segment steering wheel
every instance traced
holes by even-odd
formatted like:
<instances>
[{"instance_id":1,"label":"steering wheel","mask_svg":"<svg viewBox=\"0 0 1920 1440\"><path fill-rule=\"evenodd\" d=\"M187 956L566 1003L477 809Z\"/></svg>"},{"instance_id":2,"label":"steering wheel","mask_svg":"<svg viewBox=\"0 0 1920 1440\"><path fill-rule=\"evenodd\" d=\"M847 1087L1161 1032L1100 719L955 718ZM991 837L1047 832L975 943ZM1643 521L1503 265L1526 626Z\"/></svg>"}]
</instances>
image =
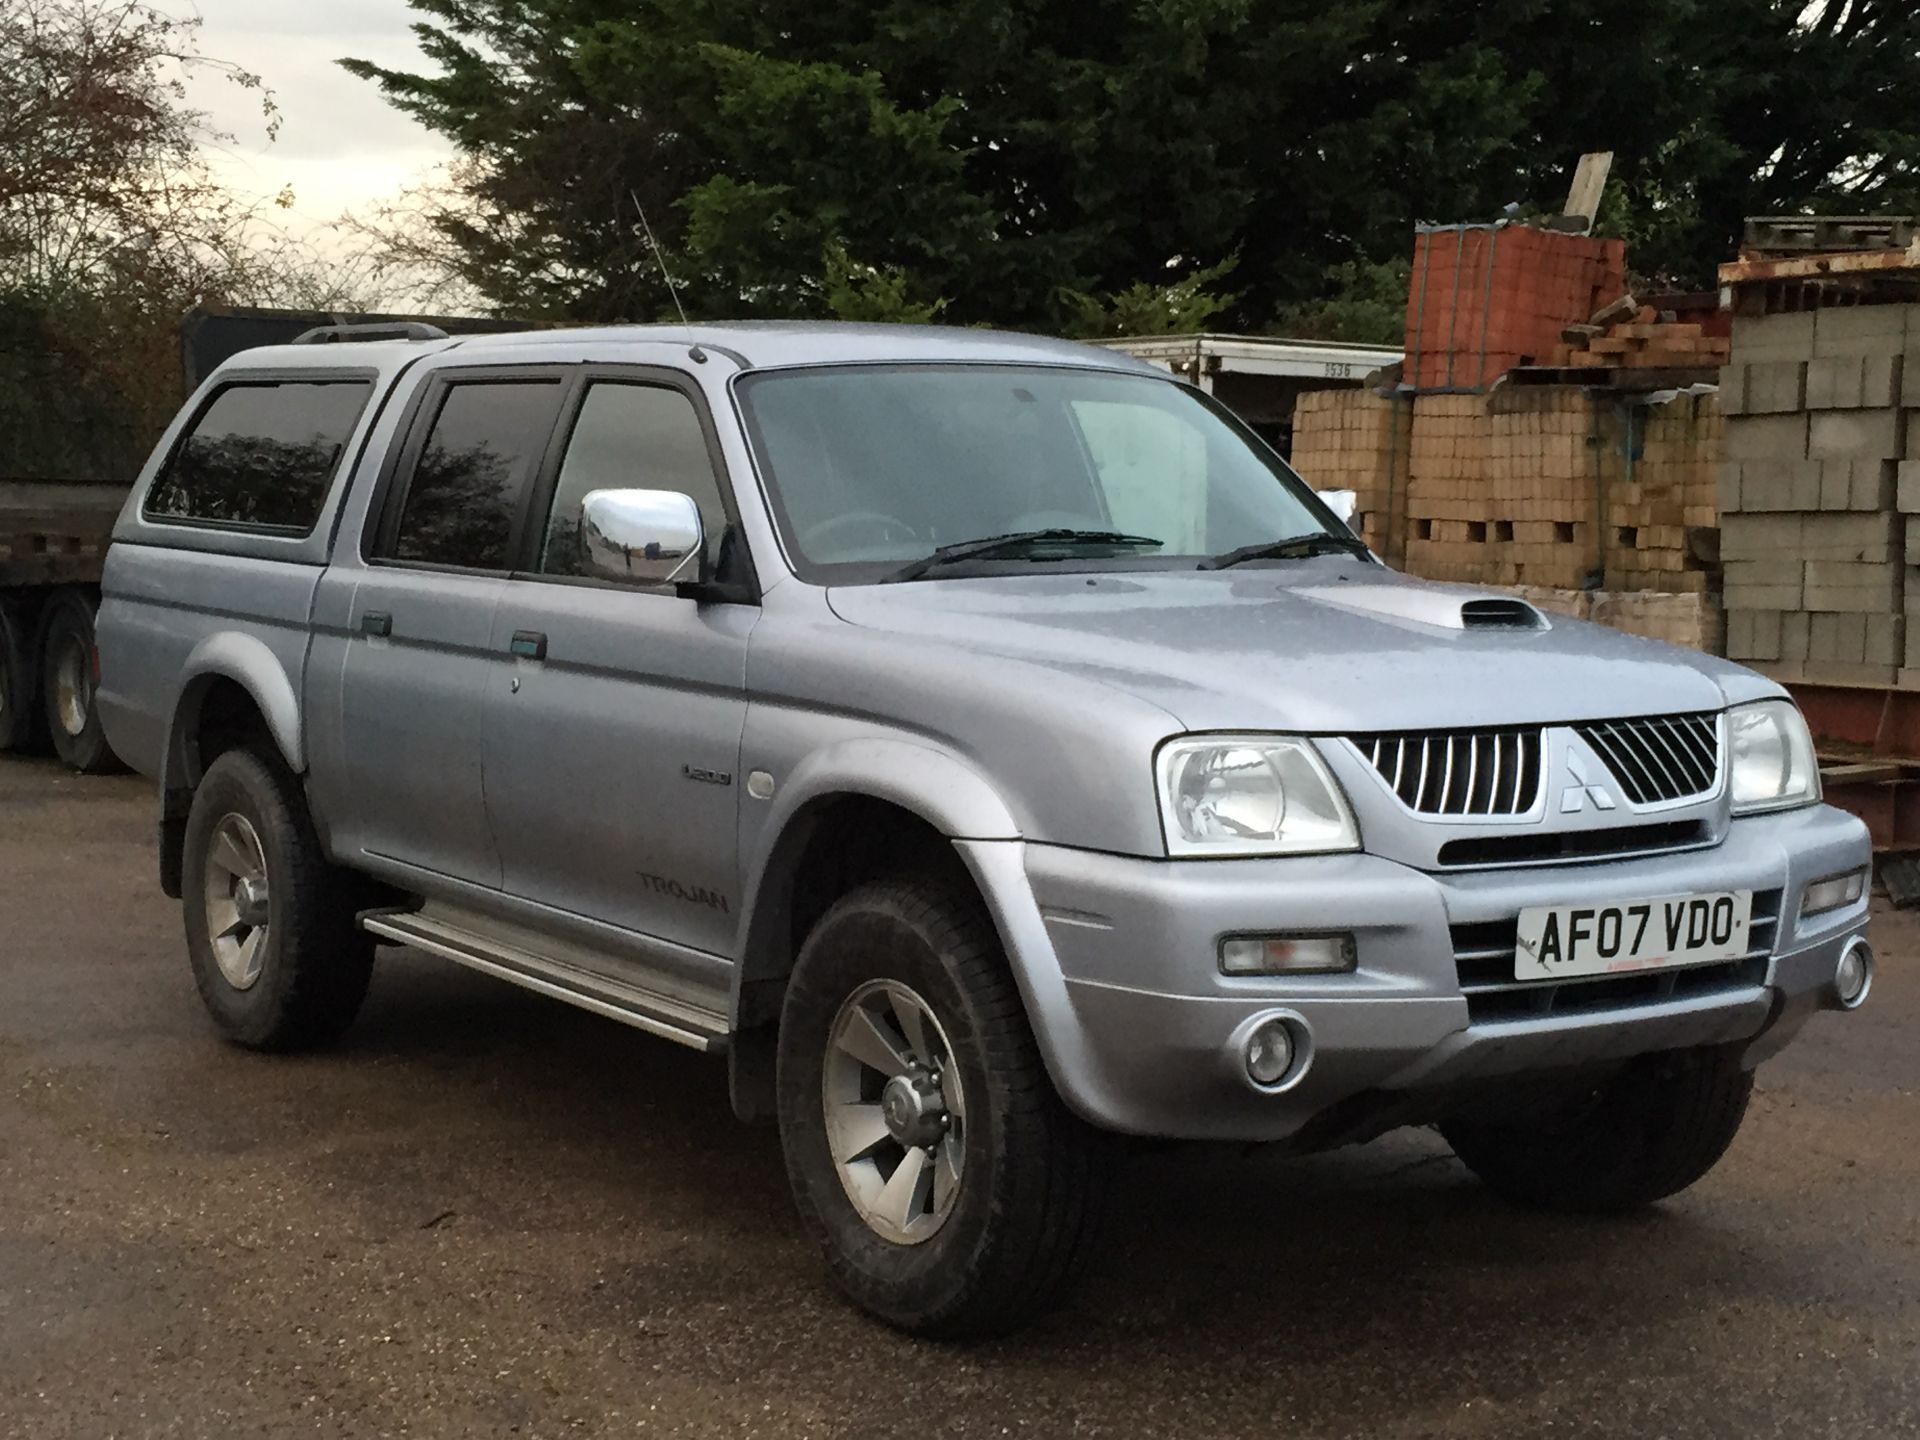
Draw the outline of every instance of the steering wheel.
<instances>
[{"instance_id":1,"label":"steering wheel","mask_svg":"<svg viewBox=\"0 0 1920 1440\"><path fill-rule=\"evenodd\" d=\"M858 510L835 516L808 528L801 534L802 546L810 552L822 547L822 543L844 531L863 525L876 527L880 533L875 538L881 543L897 540L913 540L919 538L913 527L896 517L872 510Z\"/></svg>"}]
</instances>

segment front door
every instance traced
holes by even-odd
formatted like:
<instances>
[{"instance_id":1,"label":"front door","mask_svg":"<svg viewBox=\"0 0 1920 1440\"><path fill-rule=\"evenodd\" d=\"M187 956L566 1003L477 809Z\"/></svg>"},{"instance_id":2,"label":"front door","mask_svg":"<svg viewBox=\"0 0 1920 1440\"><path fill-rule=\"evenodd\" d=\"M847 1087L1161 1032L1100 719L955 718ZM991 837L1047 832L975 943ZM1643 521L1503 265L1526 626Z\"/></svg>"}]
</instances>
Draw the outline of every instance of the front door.
<instances>
[{"instance_id":1,"label":"front door","mask_svg":"<svg viewBox=\"0 0 1920 1440\"><path fill-rule=\"evenodd\" d=\"M494 620L521 530L522 517L561 406L564 385L559 373L498 378L489 372L450 372L430 384L390 481L387 502L372 519L366 566L336 583L351 583L340 682L340 770L352 792L332 809L355 818L346 844L370 856L494 889L502 883L500 859L488 811L483 769L485 705L491 673Z\"/></svg>"},{"instance_id":2,"label":"front door","mask_svg":"<svg viewBox=\"0 0 1920 1440\"><path fill-rule=\"evenodd\" d=\"M758 607L685 598L669 587L637 588L582 576L578 540L581 499L594 489L642 488L686 492L700 507L712 553L732 521L720 482L710 421L694 386L668 371L620 370L587 375L570 400L564 444L534 505L520 572L507 581L495 615L485 764L490 811L509 893L580 917L716 955L730 955L741 906L735 823L744 781L737 771L744 722L746 648Z\"/></svg>"}]
</instances>

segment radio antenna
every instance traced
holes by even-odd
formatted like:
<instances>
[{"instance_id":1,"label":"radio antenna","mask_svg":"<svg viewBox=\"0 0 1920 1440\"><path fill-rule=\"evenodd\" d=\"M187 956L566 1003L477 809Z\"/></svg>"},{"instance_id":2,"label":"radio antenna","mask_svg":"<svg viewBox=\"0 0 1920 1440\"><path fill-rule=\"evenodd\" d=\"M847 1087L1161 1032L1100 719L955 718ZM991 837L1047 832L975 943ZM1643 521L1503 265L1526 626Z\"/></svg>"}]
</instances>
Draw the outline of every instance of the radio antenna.
<instances>
[{"instance_id":1,"label":"radio antenna","mask_svg":"<svg viewBox=\"0 0 1920 1440\"><path fill-rule=\"evenodd\" d=\"M640 219L646 237L683 327L688 330L691 342L691 326L680 298L679 290L667 264L664 253L653 232L636 190L630 189L629 193ZM696 363L705 363L706 355L696 342L690 345L690 357Z\"/></svg>"}]
</instances>

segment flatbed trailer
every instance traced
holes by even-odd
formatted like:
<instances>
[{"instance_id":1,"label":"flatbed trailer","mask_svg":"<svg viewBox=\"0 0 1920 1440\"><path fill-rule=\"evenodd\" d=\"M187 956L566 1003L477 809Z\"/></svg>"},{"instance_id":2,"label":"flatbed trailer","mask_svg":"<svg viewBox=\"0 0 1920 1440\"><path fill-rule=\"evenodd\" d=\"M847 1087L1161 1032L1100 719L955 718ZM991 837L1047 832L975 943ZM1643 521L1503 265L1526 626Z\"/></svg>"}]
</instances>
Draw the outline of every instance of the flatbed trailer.
<instances>
[{"instance_id":1,"label":"flatbed trailer","mask_svg":"<svg viewBox=\"0 0 1920 1440\"><path fill-rule=\"evenodd\" d=\"M0 750L29 748L48 737L61 758L78 770L95 771L111 768L115 761L92 715L91 698L95 680L92 629L102 562L113 525L126 496L127 484L21 480L0 477Z\"/></svg>"}]
</instances>

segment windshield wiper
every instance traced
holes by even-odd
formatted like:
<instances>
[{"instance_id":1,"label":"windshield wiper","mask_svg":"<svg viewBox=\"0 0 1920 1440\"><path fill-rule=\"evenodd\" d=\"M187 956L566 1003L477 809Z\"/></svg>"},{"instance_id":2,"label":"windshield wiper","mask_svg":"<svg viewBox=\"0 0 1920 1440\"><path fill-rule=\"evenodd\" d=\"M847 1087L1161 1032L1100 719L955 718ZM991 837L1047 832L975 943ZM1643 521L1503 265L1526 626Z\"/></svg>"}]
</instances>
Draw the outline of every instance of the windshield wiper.
<instances>
[{"instance_id":1,"label":"windshield wiper","mask_svg":"<svg viewBox=\"0 0 1920 1440\"><path fill-rule=\"evenodd\" d=\"M895 583L916 580L942 568L970 560L1030 557L1034 552L1065 547L1092 546L1104 547L1159 548L1165 543L1155 538L1110 531L1051 528L1009 533L956 542L938 547L928 555L882 577L880 583Z\"/></svg>"},{"instance_id":2,"label":"windshield wiper","mask_svg":"<svg viewBox=\"0 0 1920 1440\"><path fill-rule=\"evenodd\" d=\"M1329 532L1316 532L1274 541L1262 542L1237 548L1202 562L1199 569L1224 569L1249 561L1267 559L1295 559L1318 555L1344 553L1370 558L1371 552L1368 546L1356 536Z\"/></svg>"}]
</instances>

